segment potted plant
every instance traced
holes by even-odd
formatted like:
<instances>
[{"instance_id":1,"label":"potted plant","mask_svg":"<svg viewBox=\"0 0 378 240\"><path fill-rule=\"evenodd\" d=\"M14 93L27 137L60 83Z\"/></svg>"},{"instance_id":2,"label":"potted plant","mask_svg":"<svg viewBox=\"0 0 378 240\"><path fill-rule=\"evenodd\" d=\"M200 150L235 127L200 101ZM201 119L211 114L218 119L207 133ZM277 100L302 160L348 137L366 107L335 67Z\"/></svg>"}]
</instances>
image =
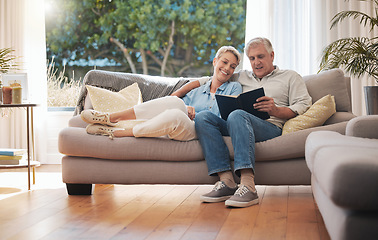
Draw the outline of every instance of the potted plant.
<instances>
[{"instance_id":1,"label":"potted plant","mask_svg":"<svg viewBox=\"0 0 378 240\"><path fill-rule=\"evenodd\" d=\"M377 57L378 53L378 37L376 36L371 38L365 37L359 37L343 38L335 41L327 46L323 51L320 66L320 70L335 68L340 67L344 67L347 73L355 77L360 77L366 74L374 78L375 81L378 85L378 61ZM370 32L374 30L378 25L378 0L358 0L361 1L373 1L375 16L370 16L365 13L357 11L342 11L336 14L331 21L331 29L347 18L360 19L360 24L367 28L368 26ZM378 114L378 86L365 86L365 95L367 114Z\"/></svg>"},{"instance_id":2,"label":"potted plant","mask_svg":"<svg viewBox=\"0 0 378 240\"><path fill-rule=\"evenodd\" d=\"M9 70L14 69L15 65L14 61L16 58L17 57L12 54L15 51L11 48L2 48L4 49L0 49L0 75L8 72Z\"/></svg>"}]
</instances>

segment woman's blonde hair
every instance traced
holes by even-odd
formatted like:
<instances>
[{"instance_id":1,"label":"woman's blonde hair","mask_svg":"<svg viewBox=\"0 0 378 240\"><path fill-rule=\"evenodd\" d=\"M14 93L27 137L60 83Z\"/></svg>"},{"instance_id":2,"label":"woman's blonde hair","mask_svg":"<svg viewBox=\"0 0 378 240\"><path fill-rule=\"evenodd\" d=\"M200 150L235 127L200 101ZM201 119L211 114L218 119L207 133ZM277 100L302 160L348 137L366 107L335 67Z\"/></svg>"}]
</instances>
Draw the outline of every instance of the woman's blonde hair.
<instances>
[{"instance_id":1,"label":"woman's blonde hair","mask_svg":"<svg viewBox=\"0 0 378 240\"><path fill-rule=\"evenodd\" d=\"M230 52L234 54L237 59L237 62L238 66L241 60L241 55L237 49L236 49L232 46L222 46L217 52L215 58L217 58L217 59L222 56L222 54L226 52Z\"/></svg>"}]
</instances>

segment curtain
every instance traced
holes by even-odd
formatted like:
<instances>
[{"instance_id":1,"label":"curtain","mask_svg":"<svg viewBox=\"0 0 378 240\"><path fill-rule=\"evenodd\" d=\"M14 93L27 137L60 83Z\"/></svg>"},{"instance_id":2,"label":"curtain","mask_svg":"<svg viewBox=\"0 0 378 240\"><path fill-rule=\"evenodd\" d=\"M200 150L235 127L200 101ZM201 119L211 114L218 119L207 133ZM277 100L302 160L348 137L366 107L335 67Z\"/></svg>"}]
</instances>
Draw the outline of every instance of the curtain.
<instances>
[{"instance_id":1,"label":"curtain","mask_svg":"<svg viewBox=\"0 0 378 240\"><path fill-rule=\"evenodd\" d=\"M47 110L46 101L47 97L46 76L46 53L45 30L44 5L44 0L0 0L0 48L5 48L10 47L15 50L14 54L19 57L17 61L19 65L17 72L27 73L29 102L38 104L38 107L34 109L34 125L36 158L43 163L46 161L46 132L44 128ZM26 148L26 111L22 109L14 109L6 115L8 116L0 116L0 148L10 147L11 148Z\"/></svg>"},{"instance_id":2,"label":"curtain","mask_svg":"<svg viewBox=\"0 0 378 240\"><path fill-rule=\"evenodd\" d=\"M352 37L361 36L370 37L377 36L377 31L370 32L359 24L359 20L346 20L331 30L330 23L334 15L343 10L356 10L367 13L373 16L373 3L369 1L363 1L351 0L347 1L341 0L266 0L262 1L258 0L247 0L246 33L246 44L251 38L260 36L265 37L271 40L274 48L275 56L274 64L278 66L282 69L291 69L296 71L302 75L316 74L319 69L320 58L322 51L327 45L336 40L345 37ZM354 114L359 115L366 114L365 104L363 92L363 86L375 84L373 78L365 76L359 79L352 78L352 109ZM244 61L243 66L246 69L252 69L248 61Z\"/></svg>"}]
</instances>

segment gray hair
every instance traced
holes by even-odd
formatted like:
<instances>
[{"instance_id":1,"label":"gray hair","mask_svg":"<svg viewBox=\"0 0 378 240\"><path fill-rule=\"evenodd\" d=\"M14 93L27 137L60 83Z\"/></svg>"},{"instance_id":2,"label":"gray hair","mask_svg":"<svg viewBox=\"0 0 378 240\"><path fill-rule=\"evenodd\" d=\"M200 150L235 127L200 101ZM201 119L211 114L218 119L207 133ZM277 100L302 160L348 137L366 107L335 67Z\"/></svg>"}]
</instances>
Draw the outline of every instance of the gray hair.
<instances>
[{"instance_id":1,"label":"gray hair","mask_svg":"<svg viewBox=\"0 0 378 240\"><path fill-rule=\"evenodd\" d=\"M249 49L252 47L254 47L260 44L263 44L265 48L269 54L273 52L273 48L271 42L266 38L260 37L259 37L251 39L246 45L245 48L245 54L248 55Z\"/></svg>"},{"instance_id":2,"label":"gray hair","mask_svg":"<svg viewBox=\"0 0 378 240\"><path fill-rule=\"evenodd\" d=\"M217 58L217 59L222 56L225 52L230 52L234 54L237 59L237 62L238 66L241 60L241 55L237 49L236 49L232 46L222 46L217 52L215 58Z\"/></svg>"}]
</instances>

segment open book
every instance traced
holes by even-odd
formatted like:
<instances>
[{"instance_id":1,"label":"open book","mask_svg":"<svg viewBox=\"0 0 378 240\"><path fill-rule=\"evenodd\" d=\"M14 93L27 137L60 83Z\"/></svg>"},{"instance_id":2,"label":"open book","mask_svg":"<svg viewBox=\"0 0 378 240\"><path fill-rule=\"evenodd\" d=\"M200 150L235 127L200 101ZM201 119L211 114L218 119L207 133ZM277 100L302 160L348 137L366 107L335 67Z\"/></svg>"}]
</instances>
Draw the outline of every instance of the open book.
<instances>
[{"instance_id":1,"label":"open book","mask_svg":"<svg viewBox=\"0 0 378 240\"><path fill-rule=\"evenodd\" d=\"M219 109L221 116L224 120L227 120L229 114L233 111L237 109L241 109L246 111L264 120L270 117L268 113L260 111L254 109L253 104L257 102L255 100L265 95L263 88L259 88L257 89L240 94L238 96L222 95L216 95L216 98Z\"/></svg>"}]
</instances>

